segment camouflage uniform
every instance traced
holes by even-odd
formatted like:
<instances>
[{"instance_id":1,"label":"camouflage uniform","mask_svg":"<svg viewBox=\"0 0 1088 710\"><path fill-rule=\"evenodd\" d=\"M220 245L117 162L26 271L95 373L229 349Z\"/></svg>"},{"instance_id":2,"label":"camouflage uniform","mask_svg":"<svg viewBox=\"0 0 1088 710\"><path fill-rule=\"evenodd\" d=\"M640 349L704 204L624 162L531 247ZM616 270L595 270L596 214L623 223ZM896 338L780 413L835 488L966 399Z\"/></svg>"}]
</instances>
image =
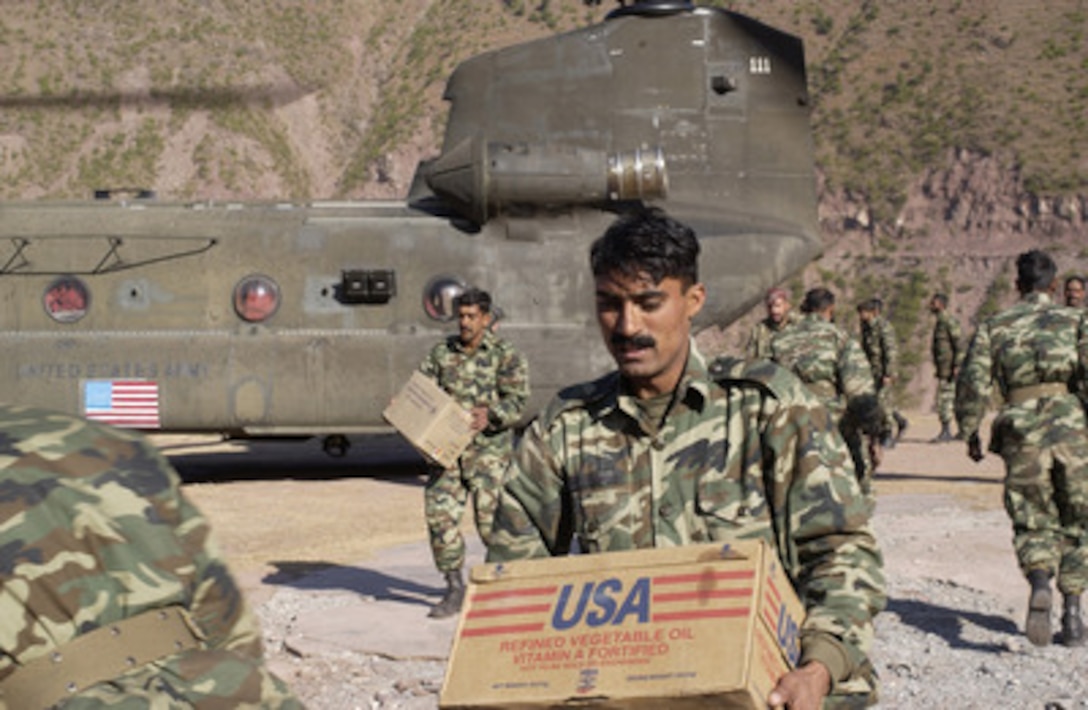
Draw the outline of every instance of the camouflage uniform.
<instances>
[{"instance_id":1,"label":"camouflage uniform","mask_svg":"<svg viewBox=\"0 0 1088 710\"><path fill-rule=\"evenodd\" d=\"M781 323L776 325L770 318L765 318L759 322L752 328L746 348L746 359L751 360L766 359L770 358L770 345L773 338L779 333L796 324L799 319L795 312L789 311Z\"/></svg>"},{"instance_id":2,"label":"camouflage uniform","mask_svg":"<svg viewBox=\"0 0 1088 710\"><path fill-rule=\"evenodd\" d=\"M869 361L879 402L885 414L884 431L889 435L902 425L897 422L896 411L894 406L892 387L884 385L884 377L896 377L898 366L898 349L894 329L890 322L881 315L877 315L868 323L861 321L861 341L862 347Z\"/></svg>"},{"instance_id":3,"label":"camouflage uniform","mask_svg":"<svg viewBox=\"0 0 1088 710\"><path fill-rule=\"evenodd\" d=\"M932 337L931 349L938 382L937 399L937 412L944 431L950 427L954 417L955 385L955 376L963 358L962 335L960 324L946 310L942 310L937 316Z\"/></svg>"},{"instance_id":4,"label":"camouflage uniform","mask_svg":"<svg viewBox=\"0 0 1088 710\"><path fill-rule=\"evenodd\" d=\"M1080 594L1088 584L1088 440L1085 413L1076 395L1064 391L1084 382L1088 337L1084 311L1053 304L1048 294L1034 293L983 323L974 336L957 380L956 417L965 438L977 433L995 381L1006 403L992 424L989 450L1002 456L1006 467L1004 503L1014 527L1014 546L1022 571L1041 569L1059 573L1058 588L1068 594ZM1038 385L1050 385L1050 391L1038 389Z\"/></svg>"},{"instance_id":5,"label":"camouflage uniform","mask_svg":"<svg viewBox=\"0 0 1088 710\"><path fill-rule=\"evenodd\" d=\"M525 433L506 478L488 558L492 561L566 554L574 544L588 553L738 539L763 539L774 545L809 612L802 633L802 660L820 660L829 669L836 694L867 694L875 681L866 655L872 638L872 617L885 603L881 554L870 530L871 500L859 490L848 452L827 412L793 375L771 362L718 361L709 370L693 347L674 401L659 430L636 398L625 394L619 373L562 391Z\"/></svg>"},{"instance_id":6,"label":"camouflage uniform","mask_svg":"<svg viewBox=\"0 0 1088 710\"><path fill-rule=\"evenodd\" d=\"M0 404L0 691L0 706L18 710L43 703L16 698L12 684L33 671L35 658L48 662L49 686L55 677L64 698L57 705L68 710L108 708L302 708L284 685L263 666L260 630L210 537L206 520L182 494L176 473L151 445L138 436L66 415ZM73 665L82 661L100 665L104 650L90 633L140 617L153 617L179 606L195 647L179 652L169 651L128 670L95 676L95 680L65 692ZM92 646L77 652L77 639Z\"/></svg>"},{"instance_id":7,"label":"camouflage uniform","mask_svg":"<svg viewBox=\"0 0 1088 710\"><path fill-rule=\"evenodd\" d=\"M432 470L425 492L425 512L433 555L438 569L447 572L462 569L465 557L465 542L459 528L470 492L473 500L477 530L485 544L489 541L502 473L508 463L513 441L512 426L520 419L529 398L528 363L510 343L488 331L483 336L475 352L467 353L458 336L451 336L434 348L420 366L420 371L435 381L466 410L485 405L489 408L490 425L476 436L453 468Z\"/></svg>"},{"instance_id":8,"label":"camouflage uniform","mask_svg":"<svg viewBox=\"0 0 1088 710\"><path fill-rule=\"evenodd\" d=\"M850 450L862 489L868 493L871 488L872 467L862 436L880 437L885 416L877 403L870 365L858 343L839 327L815 314L807 314L793 327L776 335L770 344L770 359L796 374L820 400L833 416Z\"/></svg>"}]
</instances>

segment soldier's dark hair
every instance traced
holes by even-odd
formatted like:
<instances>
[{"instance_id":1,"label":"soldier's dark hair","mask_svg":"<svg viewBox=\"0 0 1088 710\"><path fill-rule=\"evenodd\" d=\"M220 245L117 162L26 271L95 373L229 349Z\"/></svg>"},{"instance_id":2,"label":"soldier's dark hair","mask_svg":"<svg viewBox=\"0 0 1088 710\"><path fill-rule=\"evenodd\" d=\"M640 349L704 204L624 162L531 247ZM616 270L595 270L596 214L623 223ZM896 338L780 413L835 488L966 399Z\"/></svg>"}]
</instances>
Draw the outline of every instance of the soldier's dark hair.
<instances>
[{"instance_id":1,"label":"soldier's dark hair","mask_svg":"<svg viewBox=\"0 0 1088 710\"><path fill-rule=\"evenodd\" d=\"M590 263L593 275L599 277L615 273L630 278L648 276L655 285L668 277L679 278L685 289L698 282L698 259L700 245L693 229L669 216L659 208L644 208L621 215L590 248Z\"/></svg>"},{"instance_id":2,"label":"soldier's dark hair","mask_svg":"<svg viewBox=\"0 0 1088 710\"><path fill-rule=\"evenodd\" d=\"M829 289L822 287L817 287L806 292L804 299L801 305L801 312L808 314L821 312L835 304L835 296Z\"/></svg>"},{"instance_id":3,"label":"soldier's dark hair","mask_svg":"<svg viewBox=\"0 0 1088 710\"><path fill-rule=\"evenodd\" d=\"M931 300L939 302L942 306L947 308L949 302L949 298L946 294L942 293L935 293Z\"/></svg>"},{"instance_id":4,"label":"soldier's dark hair","mask_svg":"<svg viewBox=\"0 0 1088 710\"><path fill-rule=\"evenodd\" d=\"M1057 272L1056 264L1048 254L1038 249L1033 249L1019 255L1016 262L1017 274L1017 286L1022 294L1047 290L1053 285Z\"/></svg>"},{"instance_id":5,"label":"soldier's dark hair","mask_svg":"<svg viewBox=\"0 0 1088 710\"><path fill-rule=\"evenodd\" d=\"M1083 289L1086 283L1084 277L1079 276L1074 274L1067 277L1064 282L1064 287L1067 289L1070 284L1071 283L1075 282L1080 284Z\"/></svg>"},{"instance_id":6,"label":"soldier's dark hair","mask_svg":"<svg viewBox=\"0 0 1088 710\"><path fill-rule=\"evenodd\" d=\"M468 288L454 299L454 306L457 310L463 306L478 306L481 313L490 313L492 300L488 292L475 288Z\"/></svg>"},{"instance_id":7,"label":"soldier's dark hair","mask_svg":"<svg viewBox=\"0 0 1088 710\"><path fill-rule=\"evenodd\" d=\"M882 302L878 299L874 298L870 298L859 303L856 308L859 313L864 312L878 313L882 308Z\"/></svg>"}]
</instances>

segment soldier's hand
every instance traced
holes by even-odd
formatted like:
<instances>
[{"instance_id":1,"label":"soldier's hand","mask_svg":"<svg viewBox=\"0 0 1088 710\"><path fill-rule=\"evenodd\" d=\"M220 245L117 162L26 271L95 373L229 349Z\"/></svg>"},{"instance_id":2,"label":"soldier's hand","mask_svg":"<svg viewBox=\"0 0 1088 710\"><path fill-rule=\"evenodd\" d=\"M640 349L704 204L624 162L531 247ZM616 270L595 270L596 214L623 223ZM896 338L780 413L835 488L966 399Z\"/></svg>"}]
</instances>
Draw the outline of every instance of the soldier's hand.
<instances>
[{"instance_id":1,"label":"soldier's hand","mask_svg":"<svg viewBox=\"0 0 1088 710\"><path fill-rule=\"evenodd\" d=\"M984 455L979 434L976 432L970 436L967 442L968 454L969 458L976 462L982 461L985 455Z\"/></svg>"},{"instance_id":2,"label":"soldier's hand","mask_svg":"<svg viewBox=\"0 0 1088 710\"><path fill-rule=\"evenodd\" d=\"M883 449L878 438L873 436L869 441L868 447L871 461L874 471L881 465L883 458Z\"/></svg>"},{"instance_id":3,"label":"soldier's hand","mask_svg":"<svg viewBox=\"0 0 1088 710\"><path fill-rule=\"evenodd\" d=\"M485 406L479 406L473 408L471 411L472 418L471 427L473 431L478 432L482 431L487 428L489 421L489 409Z\"/></svg>"},{"instance_id":4,"label":"soldier's hand","mask_svg":"<svg viewBox=\"0 0 1088 710\"><path fill-rule=\"evenodd\" d=\"M772 709L787 708L791 710L819 710L830 689L830 673L824 665L817 661L811 661L789 672L780 679L768 698L768 704Z\"/></svg>"}]
</instances>

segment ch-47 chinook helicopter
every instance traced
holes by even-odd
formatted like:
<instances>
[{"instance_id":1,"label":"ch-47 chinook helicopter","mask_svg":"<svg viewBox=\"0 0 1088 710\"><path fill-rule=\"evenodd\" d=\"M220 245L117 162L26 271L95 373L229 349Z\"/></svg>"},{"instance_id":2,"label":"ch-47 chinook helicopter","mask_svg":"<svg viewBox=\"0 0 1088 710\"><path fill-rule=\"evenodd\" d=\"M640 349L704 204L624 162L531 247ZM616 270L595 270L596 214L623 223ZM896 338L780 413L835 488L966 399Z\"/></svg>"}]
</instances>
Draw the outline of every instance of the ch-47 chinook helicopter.
<instances>
[{"instance_id":1,"label":"ch-47 chinook helicopter","mask_svg":"<svg viewBox=\"0 0 1088 710\"><path fill-rule=\"evenodd\" d=\"M4 400L53 408L142 429L251 436L324 436L326 452L343 454L347 435L384 426L380 414L432 345L449 332L453 298L470 284L490 291L504 313L500 329L530 360L535 407L564 385L598 375L612 364L597 332L586 250L621 210L639 201L657 205L696 228L702 243L701 274L710 295L698 326L729 324L754 304L765 288L788 277L819 254L814 169L802 41L742 15L676 0L622 2L600 24L470 58L455 69L444 94L451 108L441 154L419 166L411 193L404 202L171 204L145 199L52 203L0 203L0 388Z\"/></svg>"}]
</instances>

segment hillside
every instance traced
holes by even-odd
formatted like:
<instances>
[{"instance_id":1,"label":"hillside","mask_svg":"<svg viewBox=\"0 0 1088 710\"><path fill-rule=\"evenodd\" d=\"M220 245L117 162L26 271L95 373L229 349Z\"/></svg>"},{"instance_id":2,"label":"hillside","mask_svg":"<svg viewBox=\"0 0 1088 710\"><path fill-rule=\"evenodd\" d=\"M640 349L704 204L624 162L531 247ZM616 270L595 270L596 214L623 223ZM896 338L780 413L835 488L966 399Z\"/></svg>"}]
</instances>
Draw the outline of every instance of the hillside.
<instances>
[{"instance_id":1,"label":"hillside","mask_svg":"<svg viewBox=\"0 0 1088 710\"><path fill-rule=\"evenodd\" d=\"M178 0L168 3L42 3L14 0L0 20L0 199L87 197L95 188L152 188L163 199L290 199L396 197L405 195L417 161L437 151L445 113L440 97L446 77L460 60L475 53L599 20L614 4L586 8L580 0L407 0L397 3L327 0L232 3L225 0ZM936 289L952 293L955 311L965 322L1009 299L1008 258L1030 244L1053 249L1064 271L1088 271L1088 223L1088 11L1083 0L1014 3L1003 0L920 0L911 3L746 0L721 4L806 38L820 180L820 217L828 242L827 256L789 284L797 292L824 282L841 294L844 322L851 327L853 300L881 293L891 308L913 380L906 394L920 401L927 395L925 298ZM724 332L723 347L734 348L755 314Z\"/></svg>"}]
</instances>

